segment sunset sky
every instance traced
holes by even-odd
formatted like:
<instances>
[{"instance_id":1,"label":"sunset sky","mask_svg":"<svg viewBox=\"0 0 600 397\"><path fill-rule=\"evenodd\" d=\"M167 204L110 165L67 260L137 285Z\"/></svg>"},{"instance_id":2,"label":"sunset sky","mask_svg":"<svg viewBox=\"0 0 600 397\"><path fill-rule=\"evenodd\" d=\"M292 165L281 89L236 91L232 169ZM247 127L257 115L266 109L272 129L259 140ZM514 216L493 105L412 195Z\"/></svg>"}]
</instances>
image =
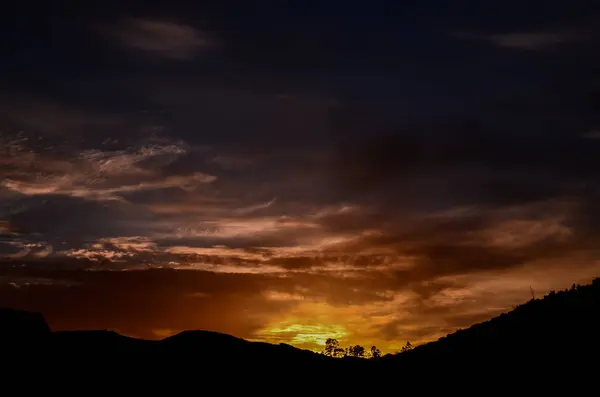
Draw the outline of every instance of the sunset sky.
<instances>
[{"instance_id":1,"label":"sunset sky","mask_svg":"<svg viewBox=\"0 0 600 397\"><path fill-rule=\"evenodd\" d=\"M205 1L192 6L170 0L162 6L132 7L109 1L100 6L64 1L62 7L23 0L2 8L0 16L0 305L43 312L52 329L112 329L126 335L157 339L188 329L208 329L246 338L319 350L329 336L348 344L378 345L384 353L396 351L407 341L420 344L492 317L537 295L600 277L600 2L596 1L281 1Z\"/></svg>"}]
</instances>

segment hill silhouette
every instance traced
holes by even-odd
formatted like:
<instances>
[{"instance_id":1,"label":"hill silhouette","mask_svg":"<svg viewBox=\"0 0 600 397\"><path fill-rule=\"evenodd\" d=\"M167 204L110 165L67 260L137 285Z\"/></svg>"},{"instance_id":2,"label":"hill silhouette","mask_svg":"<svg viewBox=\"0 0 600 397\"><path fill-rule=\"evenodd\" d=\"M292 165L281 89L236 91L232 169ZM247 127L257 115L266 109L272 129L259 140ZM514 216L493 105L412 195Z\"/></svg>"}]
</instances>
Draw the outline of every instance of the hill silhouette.
<instances>
[{"instance_id":1,"label":"hill silhouette","mask_svg":"<svg viewBox=\"0 0 600 397\"><path fill-rule=\"evenodd\" d=\"M544 371L548 374L552 373L584 370L589 369L587 362L597 362L600 349L600 278L595 278L591 285L573 285L570 289L556 292L552 291L542 299L533 299L516 307L511 311L441 338L436 341L419 346L410 351L394 355L387 355L380 360L386 362L385 366L411 373L416 373L420 371L439 372L457 370L463 372L478 372L485 368L496 371L508 369L515 372Z\"/></svg>"},{"instance_id":2,"label":"hill silhouette","mask_svg":"<svg viewBox=\"0 0 600 397\"><path fill-rule=\"evenodd\" d=\"M12 309L0 309L0 346L10 345L14 348L35 347L43 346L47 344L51 335L51 332L42 314Z\"/></svg>"},{"instance_id":3,"label":"hill silhouette","mask_svg":"<svg viewBox=\"0 0 600 397\"><path fill-rule=\"evenodd\" d=\"M247 373L278 374L279 379L305 379L313 376L323 382L329 377L342 376L358 376L375 381L381 381L393 376L416 377L425 374L429 376L471 376L484 373L490 374L525 373L540 371L547 375L552 374L582 373L597 364L600 350L600 278L596 278L591 285L575 285L569 290L550 293L542 299L533 299L509 312L402 353L389 354L379 359L333 358L287 345L252 342L221 333L206 331L188 331L157 341L130 338L111 331L68 331L52 332L40 314L8 309L0 309L0 346L5 356L26 357L31 364L33 357L42 357L34 363L41 365L48 374L57 368L45 365L51 360L64 360L71 371L83 368L127 368L129 372L146 371L155 366L167 366L160 372L161 377L172 376L180 377L201 370L203 375L227 373L233 379ZM350 382L341 385L330 384L334 389L347 388L354 390L357 386ZM146 379L147 386L157 379Z\"/></svg>"}]
</instances>

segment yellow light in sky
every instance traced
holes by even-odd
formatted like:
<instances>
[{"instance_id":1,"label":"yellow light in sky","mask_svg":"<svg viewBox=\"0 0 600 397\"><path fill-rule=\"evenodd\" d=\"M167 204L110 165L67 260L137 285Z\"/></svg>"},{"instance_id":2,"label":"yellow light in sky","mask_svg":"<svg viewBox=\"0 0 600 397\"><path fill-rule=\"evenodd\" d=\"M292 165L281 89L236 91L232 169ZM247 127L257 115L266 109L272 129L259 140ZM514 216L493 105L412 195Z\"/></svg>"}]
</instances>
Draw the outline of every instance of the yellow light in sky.
<instances>
[{"instance_id":1,"label":"yellow light in sky","mask_svg":"<svg viewBox=\"0 0 600 397\"><path fill-rule=\"evenodd\" d=\"M361 314L365 306L336 307L324 302L303 301L292 309L274 318L260 331L256 335L256 339L273 343L287 343L299 348L320 352L322 351L328 338L334 338L344 345L360 343L371 346L370 343L377 342L370 333L370 325Z\"/></svg>"},{"instance_id":2,"label":"yellow light in sky","mask_svg":"<svg viewBox=\"0 0 600 397\"><path fill-rule=\"evenodd\" d=\"M330 338L342 339L348 335L344 327L340 325L299 324L288 321L268 328L261 332L261 337L274 342L282 342L291 344L295 346L309 349L315 351L321 351L325 345L325 341Z\"/></svg>"}]
</instances>

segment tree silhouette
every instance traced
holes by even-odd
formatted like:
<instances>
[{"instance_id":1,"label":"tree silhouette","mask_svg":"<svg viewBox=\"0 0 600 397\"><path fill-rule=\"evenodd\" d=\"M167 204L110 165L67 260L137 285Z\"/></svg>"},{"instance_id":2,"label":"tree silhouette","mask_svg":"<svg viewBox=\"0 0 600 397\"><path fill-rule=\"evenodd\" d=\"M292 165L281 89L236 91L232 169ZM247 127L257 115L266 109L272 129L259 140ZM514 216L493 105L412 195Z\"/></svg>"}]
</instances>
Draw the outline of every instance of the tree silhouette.
<instances>
[{"instance_id":1,"label":"tree silhouette","mask_svg":"<svg viewBox=\"0 0 600 397\"><path fill-rule=\"evenodd\" d=\"M334 357L335 357L336 350L339 348L339 342L335 339L331 338L327 338L325 345L325 348L323 354L327 356Z\"/></svg>"},{"instance_id":2,"label":"tree silhouette","mask_svg":"<svg viewBox=\"0 0 600 397\"><path fill-rule=\"evenodd\" d=\"M380 349L378 349L375 345L373 346L372 346L370 350L371 356L371 358L377 358L381 357L381 353Z\"/></svg>"},{"instance_id":3,"label":"tree silhouette","mask_svg":"<svg viewBox=\"0 0 600 397\"><path fill-rule=\"evenodd\" d=\"M348 352L348 356L355 357L364 357L365 355L365 348L359 345L353 345L355 346L350 346L347 351Z\"/></svg>"},{"instance_id":4,"label":"tree silhouette","mask_svg":"<svg viewBox=\"0 0 600 397\"><path fill-rule=\"evenodd\" d=\"M345 349L340 347L339 340L332 338L328 338L325 343L325 347L322 354L331 357L341 358L346 357L369 358L381 358L381 351L374 345L368 350L364 347L360 345L351 345ZM406 342L408 343L402 348L402 352L412 349L410 342Z\"/></svg>"},{"instance_id":5,"label":"tree silhouette","mask_svg":"<svg viewBox=\"0 0 600 397\"><path fill-rule=\"evenodd\" d=\"M403 353L409 351L413 349L413 345L409 342L411 341L407 341L405 345L402 347L400 352Z\"/></svg>"},{"instance_id":6,"label":"tree silhouette","mask_svg":"<svg viewBox=\"0 0 600 397\"><path fill-rule=\"evenodd\" d=\"M343 348L339 347L334 350L334 357L336 357L340 358L345 356L345 353Z\"/></svg>"},{"instance_id":7,"label":"tree silhouette","mask_svg":"<svg viewBox=\"0 0 600 397\"><path fill-rule=\"evenodd\" d=\"M323 352L324 355L331 357L344 357L345 353L344 349L340 347L339 343L336 339L330 338L329 337L326 341L325 348Z\"/></svg>"}]
</instances>

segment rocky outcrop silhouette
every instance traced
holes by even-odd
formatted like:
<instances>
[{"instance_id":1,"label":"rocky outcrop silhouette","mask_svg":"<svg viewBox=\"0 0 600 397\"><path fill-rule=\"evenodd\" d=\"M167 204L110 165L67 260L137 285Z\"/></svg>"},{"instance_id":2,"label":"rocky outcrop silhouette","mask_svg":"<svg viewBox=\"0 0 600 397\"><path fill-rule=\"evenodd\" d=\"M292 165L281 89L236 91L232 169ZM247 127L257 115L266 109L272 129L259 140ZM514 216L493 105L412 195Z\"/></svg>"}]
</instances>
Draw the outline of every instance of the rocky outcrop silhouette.
<instances>
[{"instance_id":1,"label":"rocky outcrop silhouette","mask_svg":"<svg viewBox=\"0 0 600 397\"><path fill-rule=\"evenodd\" d=\"M0 346L7 348L23 348L47 344L51 335L51 331L43 316L38 313L12 309L8 308L0 308Z\"/></svg>"}]
</instances>

